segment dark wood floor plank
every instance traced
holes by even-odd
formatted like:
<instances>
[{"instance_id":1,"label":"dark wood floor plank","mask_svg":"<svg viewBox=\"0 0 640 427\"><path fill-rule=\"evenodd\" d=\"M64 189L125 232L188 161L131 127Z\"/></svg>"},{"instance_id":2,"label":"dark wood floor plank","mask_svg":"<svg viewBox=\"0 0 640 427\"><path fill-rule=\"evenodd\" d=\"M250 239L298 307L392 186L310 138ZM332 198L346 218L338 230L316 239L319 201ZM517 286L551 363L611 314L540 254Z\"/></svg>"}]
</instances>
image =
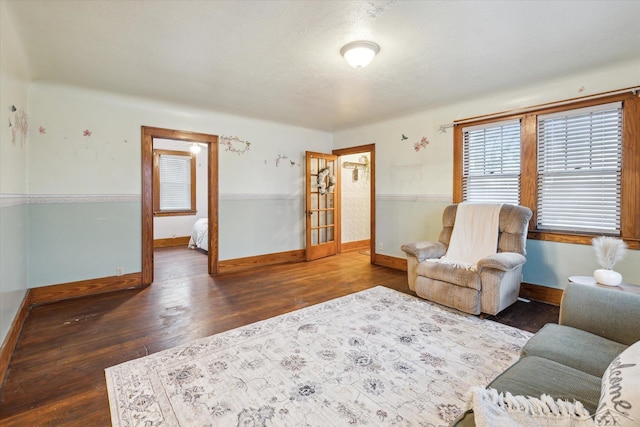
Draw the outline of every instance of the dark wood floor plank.
<instances>
[{"instance_id":1,"label":"dark wood floor plank","mask_svg":"<svg viewBox=\"0 0 640 427\"><path fill-rule=\"evenodd\" d=\"M126 290L35 307L29 313L8 370L0 395L0 425L15 426L108 426L110 419L104 372L105 368L224 331L380 285L414 295L408 288L405 272L369 264L369 257L355 251L307 263L267 266L256 269L223 274L214 278L207 275L207 259L204 254L184 248L160 248L155 251L155 279L153 285L144 289ZM492 320L534 331L547 322L557 322L558 308L547 304L519 302Z\"/></svg>"}]
</instances>

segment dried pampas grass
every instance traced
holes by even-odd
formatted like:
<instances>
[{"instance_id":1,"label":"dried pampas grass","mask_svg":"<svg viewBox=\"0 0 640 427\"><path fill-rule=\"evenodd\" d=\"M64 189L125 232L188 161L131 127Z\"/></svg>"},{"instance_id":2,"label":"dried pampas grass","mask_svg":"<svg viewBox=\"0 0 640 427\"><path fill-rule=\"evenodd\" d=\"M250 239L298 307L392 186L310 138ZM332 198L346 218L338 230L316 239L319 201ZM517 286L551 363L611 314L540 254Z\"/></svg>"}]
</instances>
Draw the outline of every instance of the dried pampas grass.
<instances>
[{"instance_id":1,"label":"dried pampas grass","mask_svg":"<svg viewBox=\"0 0 640 427\"><path fill-rule=\"evenodd\" d=\"M593 239L592 244L594 248L598 262L603 269L612 270L615 264L624 257L627 247L625 242L617 238L605 236L601 236Z\"/></svg>"}]
</instances>

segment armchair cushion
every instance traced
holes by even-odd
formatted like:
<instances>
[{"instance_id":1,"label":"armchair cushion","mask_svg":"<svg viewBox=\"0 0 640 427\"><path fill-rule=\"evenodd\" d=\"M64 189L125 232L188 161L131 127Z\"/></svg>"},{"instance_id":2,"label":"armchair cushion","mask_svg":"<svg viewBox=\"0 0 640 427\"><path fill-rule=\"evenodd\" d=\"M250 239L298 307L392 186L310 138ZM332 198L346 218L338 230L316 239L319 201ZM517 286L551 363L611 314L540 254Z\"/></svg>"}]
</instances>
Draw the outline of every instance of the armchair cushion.
<instances>
[{"instance_id":1,"label":"armchair cushion","mask_svg":"<svg viewBox=\"0 0 640 427\"><path fill-rule=\"evenodd\" d=\"M500 214L500 234L498 244L498 252L516 252L526 256L526 244L528 223L532 216L531 209L521 206L503 204ZM457 210L457 203L446 207L443 213L442 221L443 227L440 234L439 241L446 245L449 245L450 240L455 221Z\"/></svg>"},{"instance_id":2,"label":"armchair cushion","mask_svg":"<svg viewBox=\"0 0 640 427\"><path fill-rule=\"evenodd\" d=\"M417 242L405 244L400 247L406 253L414 256L421 262L427 259L438 258L442 257L446 252L446 247L443 243L426 241L420 241L422 242Z\"/></svg>"},{"instance_id":3,"label":"armchair cushion","mask_svg":"<svg viewBox=\"0 0 640 427\"><path fill-rule=\"evenodd\" d=\"M498 247L498 252L516 252L526 256L526 244L528 224L532 216L531 209L521 206L504 204L500 214L501 232Z\"/></svg>"},{"instance_id":4,"label":"armchair cushion","mask_svg":"<svg viewBox=\"0 0 640 427\"><path fill-rule=\"evenodd\" d=\"M508 271L519 266L524 264L526 262L526 258L522 255L518 253L508 252L501 252L489 256L479 260L477 264L478 270L482 270L484 268L490 268L504 271Z\"/></svg>"},{"instance_id":5,"label":"armchair cushion","mask_svg":"<svg viewBox=\"0 0 640 427\"><path fill-rule=\"evenodd\" d=\"M481 288L481 278L477 271L473 270L460 268L451 264L432 262L426 261L428 262L421 262L417 267L417 275L422 276L463 287L475 289L479 291Z\"/></svg>"}]
</instances>

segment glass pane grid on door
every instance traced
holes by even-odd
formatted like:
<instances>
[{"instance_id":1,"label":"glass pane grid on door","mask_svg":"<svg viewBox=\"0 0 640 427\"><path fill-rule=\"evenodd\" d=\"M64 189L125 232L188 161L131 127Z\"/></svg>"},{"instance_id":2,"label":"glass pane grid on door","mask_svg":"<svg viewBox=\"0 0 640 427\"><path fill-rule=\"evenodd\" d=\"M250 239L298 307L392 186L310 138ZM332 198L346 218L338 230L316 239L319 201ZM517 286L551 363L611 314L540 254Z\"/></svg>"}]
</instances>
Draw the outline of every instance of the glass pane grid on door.
<instances>
[{"instance_id":1,"label":"glass pane grid on door","mask_svg":"<svg viewBox=\"0 0 640 427\"><path fill-rule=\"evenodd\" d=\"M313 158L311 161L311 178L310 182L311 204L311 212L312 244L319 244L333 241L335 237L334 226L335 211L334 206L334 196L333 192L326 192L322 195L319 185L323 183L318 181L320 171L326 168L329 168L329 173L324 179L325 188L329 187L329 177L335 173L335 162L326 160L321 158Z\"/></svg>"}]
</instances>

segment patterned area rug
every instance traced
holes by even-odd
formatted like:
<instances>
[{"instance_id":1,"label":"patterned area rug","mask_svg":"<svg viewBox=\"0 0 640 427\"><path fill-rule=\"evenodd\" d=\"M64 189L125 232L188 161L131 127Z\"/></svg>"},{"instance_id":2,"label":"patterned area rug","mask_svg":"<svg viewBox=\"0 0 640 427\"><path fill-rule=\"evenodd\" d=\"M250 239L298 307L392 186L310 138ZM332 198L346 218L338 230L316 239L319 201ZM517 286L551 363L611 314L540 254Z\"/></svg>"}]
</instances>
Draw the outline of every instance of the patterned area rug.
<instances>
[{"instance_id":1,"label":"patterned area rug","mask_svg":"<svg viewBox=\"0 0 640 427\"><path fill-rule=\"evenodd\" d=\"M530 333L443 307L378 285L374 288L232 330L105 369L113 426L358 426L446 426L463 411L470 386L485 385L516 360Z\"/></svg>"}]
</instances>

